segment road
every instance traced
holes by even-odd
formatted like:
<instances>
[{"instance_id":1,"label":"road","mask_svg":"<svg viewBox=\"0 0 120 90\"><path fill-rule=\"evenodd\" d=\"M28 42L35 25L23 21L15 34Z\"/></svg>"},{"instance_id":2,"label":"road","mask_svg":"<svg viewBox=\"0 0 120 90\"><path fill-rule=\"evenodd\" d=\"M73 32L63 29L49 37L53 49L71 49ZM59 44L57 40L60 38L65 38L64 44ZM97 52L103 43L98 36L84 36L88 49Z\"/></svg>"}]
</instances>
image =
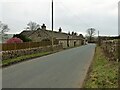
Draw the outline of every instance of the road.
<instances>
[{"instance_id":1,"label":"road","mask_svg":"<svg viewBox=\"0 0 120 90\"><path fill-rule=\"evenodd\" d=\"M28 61L23 62L9 67L3 69L2 72L3 77L2 84L3 88L80 88L82 84L89 66L93 58L95 49L95 45L93 44L88 44L90 45L81 46L79 47L66 50L53 54L45 56Z\"/></svg>"}]
</instances>

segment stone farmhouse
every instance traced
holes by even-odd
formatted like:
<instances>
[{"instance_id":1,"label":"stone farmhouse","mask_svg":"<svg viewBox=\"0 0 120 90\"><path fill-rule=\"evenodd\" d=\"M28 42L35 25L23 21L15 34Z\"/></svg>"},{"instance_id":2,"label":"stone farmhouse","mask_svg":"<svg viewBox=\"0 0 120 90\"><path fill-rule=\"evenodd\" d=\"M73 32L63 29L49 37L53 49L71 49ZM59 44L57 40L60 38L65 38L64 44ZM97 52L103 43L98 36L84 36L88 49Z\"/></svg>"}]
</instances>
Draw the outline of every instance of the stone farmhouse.
<instances>
[{"instance_id":1,"label":"stone farmhouse","mask_svg":"<svg viewBox=\"0 0 120 90\"><path fill-rule=\"evenodd\" d=\"M71 33L73 34L67 33L62 32L62 30L60 27L58 31L53 31L53 37L54 41L57 40L58 40L59 44L62 44L63 46L63 48L70 47L79 46L84 44L84 38L82 34L81 33L78 37L76 34L77 33ZM50 40L51 42L52 34L52 30L46 30L46 27L44 23L41 27L42 28L39 28L35 31L25 30L19 34L21 34L27 36L29 38L34 42L39 42L43 40Z\"/></svg>"}]
</instances>

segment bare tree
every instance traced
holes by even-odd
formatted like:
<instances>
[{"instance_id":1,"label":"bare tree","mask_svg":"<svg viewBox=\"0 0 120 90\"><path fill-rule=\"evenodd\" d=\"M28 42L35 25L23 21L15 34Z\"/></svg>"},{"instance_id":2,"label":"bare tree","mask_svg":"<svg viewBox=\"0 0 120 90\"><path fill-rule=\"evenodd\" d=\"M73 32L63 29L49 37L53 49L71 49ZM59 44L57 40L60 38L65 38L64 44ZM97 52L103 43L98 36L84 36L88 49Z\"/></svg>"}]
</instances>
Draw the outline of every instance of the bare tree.
<instances>
[{"instance_id":1,"label":"bare tree","mask_svg":"<svg viewBox=\"0 0 120 90\"><path fill-rule=\"evenodd\" d=\"M87 36L89 37L90 43L92 39L95 34L95 29L93 28L89 28L87 31Z\"/></svg>"},{"instance_id":2,"label":"bare tree","mask_svg":"<svg viewBox=\"0 0 120 90\"><path fill-rule=\"evenodd\" d=\"M9 31L10 29L9 30L8 25L4 24L0 21L0 34L4 34L4 33Z\"/></svg>"},{"instance_id":3,"label":"bare tree","mask_svg":"<svg viewBox=\"0 0 120 90\"><path fill-rule=\"evenodd\" d=\"M9 26L5 24L0 21L0 38L1 36L0 41L4 42L3 41L8 38L8 35L4 33L7 32L10 30L8 27Z\"/></svg>"},{"instance_id":4,"label":"bare tree","mask_svg":"<svg viewBox=\"0 0 120 90\"><path fill-rule=\"evenodd\" d=\"M36 23L31 21L31 22L28 23L27 25L28 25L27 29L32 30L30 31L37 30L40 26L40 25Z\"/></svg>"}]
</instances>

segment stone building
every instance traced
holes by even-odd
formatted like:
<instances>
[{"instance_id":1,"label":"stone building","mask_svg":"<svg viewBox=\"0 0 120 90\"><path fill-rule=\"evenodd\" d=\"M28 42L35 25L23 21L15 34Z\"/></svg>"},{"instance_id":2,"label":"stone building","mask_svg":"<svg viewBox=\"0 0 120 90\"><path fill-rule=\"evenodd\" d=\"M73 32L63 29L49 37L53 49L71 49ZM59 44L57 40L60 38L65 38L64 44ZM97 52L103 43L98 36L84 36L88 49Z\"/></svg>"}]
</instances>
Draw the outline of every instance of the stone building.
<instances>
[{"instance_id":1,"label":"stone building","mask_svg":"<svg viewBox=\"0 0 120 90\"><path fill-rule=\"evenodd\" d=\"M69 34L71 33L66 33L62 32L62 30L60 27L58 31L53 31L53 38L54 40L58 40L59 44L62 44L64 48L69 47L79 46L83 44L84 44L84 38L82 34L81 33L78 37L75 33ZM32 40L34 42L39 42L43 40L51 40L52 36L52 30L46 30L46 27L44 23L41 27L42 28L39 28L35 31L26 30L22 32L21 33L21 34L26 36Z\"/></svg>"}]
</instances>

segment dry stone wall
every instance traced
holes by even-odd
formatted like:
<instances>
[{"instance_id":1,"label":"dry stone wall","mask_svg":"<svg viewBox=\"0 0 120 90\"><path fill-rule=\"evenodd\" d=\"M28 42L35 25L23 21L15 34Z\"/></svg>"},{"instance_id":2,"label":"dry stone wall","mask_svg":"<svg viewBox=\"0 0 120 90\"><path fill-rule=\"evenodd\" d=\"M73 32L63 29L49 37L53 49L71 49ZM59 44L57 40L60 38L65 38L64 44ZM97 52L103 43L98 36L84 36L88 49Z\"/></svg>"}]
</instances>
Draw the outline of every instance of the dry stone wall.
<instances>
[{"instance_id":1,"label":"dry stone wall","mask_svg":"<svg viewBox=\"0 0 120 90\"><path fill-rule=\"evenodd\" d=\"M27 55L39 53L44 52L48 52L52 51L52 50L51 46L47 46L45 47L40 47L25 49L16 50L4 51L2 53L2 60L12 59L18 57L25 55ZM53 50L56 50L54 51L62 49L62 45L54 45Z\"/></svg>"},{"instance_id":2,"label":"dry stone wall","mask_svg":"<svg viewBox=\"0 0 120 90\"><path fill-rule=\"evenodd\" d=\"M102 45L101 46L105 54L108 58L110 61L117 61L118 59L118 41L116 40L104 40L103 42L102 40Z\"/></svg>"}]
</instances>

